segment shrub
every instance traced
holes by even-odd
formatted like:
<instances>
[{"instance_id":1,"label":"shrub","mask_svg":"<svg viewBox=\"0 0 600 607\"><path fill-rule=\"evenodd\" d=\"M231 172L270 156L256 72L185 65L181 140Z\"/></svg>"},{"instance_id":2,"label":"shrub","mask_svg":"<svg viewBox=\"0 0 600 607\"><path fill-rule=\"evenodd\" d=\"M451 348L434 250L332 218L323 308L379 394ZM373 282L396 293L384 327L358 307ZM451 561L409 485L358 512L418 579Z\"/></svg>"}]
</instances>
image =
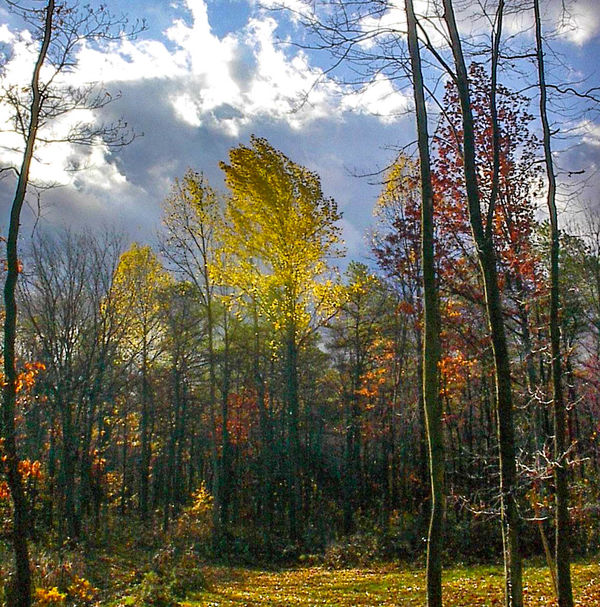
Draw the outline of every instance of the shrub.
<instances>
[{"instance_id":1,"label":"shrub","mask_svg":"<svg viewBox=\"0 0 600 607\"><path fill-rule=\"evenodd\" d=\"M152 571L145 574L142 579L134 594L135 598L137 602L130 604L141 605L151 607L178 607L178 602L171 593L168 583L165 583L165 578Z\"/></svg>"},{"instance_id":2,"label":"shrub","mask_svg":"<svg viewBox=\"0 0 600 607\"><path fill-rule=\"evenodd\" d=\"M85 607L94 605L99 592L87 579L77 576L76 575L72 582L67 589L68 603L78 607Z\"/></svg>"},{"instance_id":3,"label":"shrub","mask_svg":"<svg viewBox=\"0 0 600 607\"><path fill-rule=\"evenodd\" d=\"M212 516L213 504L213 498L206 488L203 483L193 495L192 505L186 508L178 519L175 527L174 538L179 541L183 540L194 543L196 546L204 548L209 545L213 532Z\"/></svg>"},{"instance_id":4,"label":"shrub","mask_svg":"<svg viewBox=\"0 0 600 607\"><path fill-rule=\"evenodd\" d=\"M192 551L188 549L180 558L176 564L173 574L174 579L170 586L176 596L185 597L190 593L204 590L207 585L202 565L197 555Z\"/></svg>"},{"instance_id":5,"label":"shrub","mask_svg":"<svg viewBox=\"0 0 600 607\"><path fill-rule=\"evenodd\" d=\"M34 605L37 607L64 606L67 594L59 591L57 587L54 587L49 589L39 588L35 589L35 596Z\"/></svg>"},{"instance_id":6,"label":"shrub","mask_svg":"<svg viewBox=\"0 0 600 607\"><path fill-rule=\"evenodd\" d=\"M341 568L363 566L369 565L380 558L381 554L377 535L373 533L356 533L328 546L325 552L323 561L326 566L333 568Z\"/></svg>"}]
</instances>

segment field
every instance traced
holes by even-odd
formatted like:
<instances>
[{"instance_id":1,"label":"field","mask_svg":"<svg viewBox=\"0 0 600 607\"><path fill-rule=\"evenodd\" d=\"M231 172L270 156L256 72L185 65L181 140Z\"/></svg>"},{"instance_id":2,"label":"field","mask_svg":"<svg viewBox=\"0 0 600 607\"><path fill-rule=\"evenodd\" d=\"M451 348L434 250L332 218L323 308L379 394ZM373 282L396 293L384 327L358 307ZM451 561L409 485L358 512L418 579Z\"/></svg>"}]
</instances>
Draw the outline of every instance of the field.
<instances>
[{"instance_id":1,"label":"field","mask_svg":"<svg viewBox=\"0 0 600 607\"><path fill-rule=\"evenodd\" d=\"M422 570L401 569L394 566L383 566L370 569L329 570L322 568L304 568L275 572L256 571L241 569L207 569L208 590L183 604L196 607L264 607L304 606L355 607L395 606L420 607L425 606L424 574ZM502 605L502 568L487 567L454 568L444 573L445 604L449 607L489 607ZM600 564L589 563L573 565L575 603L580 607L600 607ZM545 567L533 566L527 568L525 575L525 604L530 607L549 607L555 605L548 571Z\"/></svg>"}]
</instances>

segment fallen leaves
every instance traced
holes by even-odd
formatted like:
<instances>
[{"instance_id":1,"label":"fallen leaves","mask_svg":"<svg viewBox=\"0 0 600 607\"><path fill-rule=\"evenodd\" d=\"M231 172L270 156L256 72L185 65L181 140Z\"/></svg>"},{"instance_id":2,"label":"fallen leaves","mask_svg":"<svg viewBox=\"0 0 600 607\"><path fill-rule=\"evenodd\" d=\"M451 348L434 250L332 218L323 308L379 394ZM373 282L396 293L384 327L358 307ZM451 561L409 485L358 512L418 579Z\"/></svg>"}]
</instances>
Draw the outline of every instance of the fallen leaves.
<instances>
[{"instance_id":1,"label":"fallen leaves","mask_svg":"<svg viewBox=\"0 0 600 607\"><path fill-rule=\"evenodd\" d=\"M190 604L195 607L230 606L258 607L311 606L336 607L421 607L426 603L424 571L388 567L369 569L330 570L318 567L269 572L250 570L213 569L208 576L210 589ZM503 577L501 567L472 567L445 570L443 588L446 607L499 607L503 605ZM596 564L577 564L573 566L574 601L577 607L600 606L600 566ZM528 567L525 572L524 583L525 606L530 607L556 607L550 576L545 567Z\"/></svg>"}]
</instances>

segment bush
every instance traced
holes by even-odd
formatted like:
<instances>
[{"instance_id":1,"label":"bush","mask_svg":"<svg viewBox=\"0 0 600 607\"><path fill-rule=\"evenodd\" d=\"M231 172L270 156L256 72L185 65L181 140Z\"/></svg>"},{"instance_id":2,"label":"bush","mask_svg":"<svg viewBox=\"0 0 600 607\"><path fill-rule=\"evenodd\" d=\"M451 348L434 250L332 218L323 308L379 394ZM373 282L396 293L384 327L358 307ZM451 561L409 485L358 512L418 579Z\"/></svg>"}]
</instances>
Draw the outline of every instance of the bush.
<instances>
[{"instance_id":1,"label":"bush","mask_svg":"<svg viewBox=\"0 0 600 607\"><path fill-rule=\"evenodd\" d=\"M153 570L145 574L130 596L122 601L120 605L132 605L148 607L175 607L179 605L181 600L187 598L190 593L199 592L206 588L206 580L202 568L202 563L196 553L191 550L180 553L175 546L169 545L158 551L152 559Z\"/></svg>"},{"instance_id":2,"label":"bush","mask_svg":"<svg viewBox=\"0 0 600 607\"><path fill-rule=\"evenodd\" d=\"M171 579L169 587L174 596L180 598L186 598L191 593L200 592L206 588L206 579L202 568L202 564L197 555L193 551L189 550L185 552L176 560L175 565L171 573Z\"/></svg>"},{"instance_id":3,"label":"bush","mask_svg":"<svg viewBox=\"0 0 600 607\"><path fill-rule=\"evenodd\" d=\"M68 604L79 607L88 607L96 604L96 600L100 591L92 585L87 579L77 576L76 575L72 582L67 589Z\"/></svg>"},{"instance_id":4,"label":"bush","mask_svg":"<svg viewBox=\"0 0 600 607\"><path fill-rule=\"evenodd\" d=\"M151 607L178 607L178 602L171 592L168 583L165 583L165 578L152 571L145 574L134 595L137 602L130 604L141 605Z\"/></svg>"},{"instance_id":5,"label":"bush","mask_svg":"<svg viewBox=\"0 0 600 607\"><path fill-rule=\"evenodd\" d=\"M380 558L381 552L377 535L373 533L357 533L344 539L329 545L326 550L324 556L323 561L326 566L333 568L341 568L367 566Z\"/></svg>"},{"instance_id":6,"label":"bush","mask_svg":"<svg viewBox=\"0 0 600 607\"><path fill-rule=\"evenodd\" d=\"M34 575L34 583L37 587L34 594L34 606L39 607L54 605L65 605L71 607L90 607L98 604L97 600L99 592L85 577L85 560L83 554L74 550L57 554L46 551L39 551L32 559L35 564ZM7 605L11 601L7 599Z\"/></svg>"},{"instance_id":7,"label":"bush","mask_svg":"<svg viewBox=\"0 0 600 607\"><path fill-rule=\"evenodd\" d=\"M64 606L66 598L66 593L62 593L55 587L49 589L39 588L36 589L34 595L35 596L33 604L37 607Z\"/></svg>"},{"instance_id":8,"label":"bush","mask_svg":"<svg viewBox=\"0 0 600 607\"><path fill-rule=\"evenodd\" d=\"M56 587L62 592L67 592L70 586L77 584L77 581L85 579L85 560L84 555L77 551L73 551L58 553L54 553L46 551L41 551L34 557L35 567L35 576L40 587L47 589Z\"/></svg>"},{"instance_id":9,"label":"bush","mask_svg":"<svg viewBox=\"0 0 600 607\"><path fill-rule=\"evenodd\" d=\"M174 530L173 537L176 542L180 543L184 540L188 546L191 541L199 550L206 550L206 546L210 546L213 533L212 515L213 507L213 498L204 485L203 483L198 490L193 494L193 501L191 505L185 509L178 519Z\"/></svg>"}]
</instances>

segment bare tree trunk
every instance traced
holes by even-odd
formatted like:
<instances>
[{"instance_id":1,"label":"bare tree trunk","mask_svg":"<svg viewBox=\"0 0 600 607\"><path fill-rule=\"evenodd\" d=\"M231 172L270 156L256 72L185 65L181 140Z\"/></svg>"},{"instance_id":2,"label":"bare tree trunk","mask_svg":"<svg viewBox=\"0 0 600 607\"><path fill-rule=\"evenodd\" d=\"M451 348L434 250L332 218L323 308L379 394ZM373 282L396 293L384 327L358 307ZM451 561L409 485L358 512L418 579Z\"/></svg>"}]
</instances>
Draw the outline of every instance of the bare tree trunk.
<instances>
[{"instance_id":1,"label":"bare tree trunk","mask_svg":"<svg viewBox=\"0 0 600 607\"><path fill-rule=\"evenodd\" d=\"M150 392L148 380L148 358L146 340L146 333L144 339L142 367L142 387L141 438L140 486L139 505L140 515L143 521L147 520L149 513L149 478L150 472L151 450L150 413L149 409L150 405Z\"/></svg>"},{"instance_id":2,"label":"bare tree trunk","mask_svg":"<svg viewBox=\"0 0 600 607\"><path fill-rule=\"evenodd\" d=\"M63 443L61 469L60 473L64 500L66 528L69 542L75 542L79 539L80 531L80 522L77 516L76 508L75 495L77 452L77 447L73 423L73 417L70 403L64 401L59 394L60 410L61 408Z\"/></svg>"},{"instance_id":3,"label":"bare tree trunk","mask_svg":"<svg viewBox=\"0 0 600 607\"><path fill-rule=\"evenodd\" d=\"M471 105L467 69L451 0L444 0L444 18L448 28L456 71L456 82L460 99L463 129L463 149L464 169L469 217L484 283L486 307L494 357L496 386L498 432L500 459L501 521L504 551L505 573L505 607L523 607L522 570L522 558L519 545L519 534L520 522L517 506L517 483L510 361L506 336L502 302L498 278L492 227L494 192L491 197L487 224L484 228L481 212L475 153L474 122ZM502 17L502 1L498 12L500 28ZM498 33L493 47L497 48L499 38ZM498 129L497 120L493 125L494 130ZM493 89L491 95L496 95Z\"/></svg>"},{"instance_id":4,"label":"bare tree trunk","mask_svg":"<svg viewBox=\"0 0 600 607\"><path fill-rule=\"evenodd\" d=\"M344 494L344 533L348 535L355 531L354 515L359 497L359 488L361 484L359 476L360 468L360 408L358 400L358 392L360 387L363 368L360 351L359 313L358 312L353 329L354 343L354 368L352 369L349 393L345 400L345 413L346 435L345 439L344 484L343 488Z\"/></svg>"},{"instance_id":5,"label":"bare tree trunk","mask_svg":"<svg viewBox=\"0 0 600 607\"><path fill-rule=\"evenodd\" d=\"M217 411L217 401L215 337L215 325L212 289L209 279L206 244L203 233L201 237L202 247L201 252L202 256L205 305L207 326L207 338L209 373L209 413L213 438L211 449L211 454L213 470L213 511L212 515L213 523L213 544L216 549L223 531L221 514L223 503L221 469L221 461L218 454L216 417Z\"/></svg>"},{"instance_id":6,"label":"bare tree trunk","mask_svg":"<svg viewBox=\"0 0 600 607\"><path fill-rule=\"evenodd\" d=\"M424 303L424 341L422 353L423 385L423 395L429 454L429 462L432 503L428 536L427 565L427 607L442 607L441 562L443 539L444 497L444 472L445 460L442 418L442 403L440 398L439 363L441 352L439 299L435 268L433 203L426 105L417 30L417 23L412 0L405 0L408 29L408 40L416 111L421 183L421 237Z\"/></svg>"},{"instance_id":7,"label":"bare tree trunk","mask_svg":"<svg viewBox=\"0 0 600 607\"><path fill-rule=\"evenodd\" d=\"M542 30L539 0L534 0L536 43L540 98L540 113L543 129L543 139L545 162L548 181L547 201L550 219L551 234L550 269L551 290L550 303L550 316L551 366L553 393L554 433L554 465L556 516L555 556L557 579L557 595L559 607L573 607L573 599L570 568L570 519L568 509L568 480L565 462L566 440L566 415L562 385L562 364L560 346L560 324L559 259L560 247L557 208L556 207L556 181L552 157L550 128L548 120Z\"/></svg>"},{"instance_id":8,"label":"bare tree trunk","mask_svg":"<svg viewBox=\"0 0 600 607\"><path fill-rule=\"evenodd\" d=\"M274 464L273 449L273 439L271 422L266 404L265 381L261 372L260 357L260 338L257 305L254 299L252 304L254 339L253 367L255 387L258 401L261 444L260 462L261 470L261 518L265 534L270 534L273 522L273 479L272 468Z\"/></svg>"},{"instance_id":9,"label":"bare tree trunk","mask_svg":"<svg viewBox=\"0 0 600 607\"><path fill-rule=\"evenodd\" d=\"M13 503L13 527L12 532L16 574L15 578L14 599L14 607L29 607L31 603L31 578L27 540L28 528L28 512L20 474L18 468L19 461L16 440L15 418L17 385L16 354L15 350L17 318L16 289L19 271L18 252L18 236L20 224L20 216L29 180L29 174L38 128L42 99L39 83L40 73L46 57L52 34L53 16L55 5L54 0L49 0L46 9L43 39L35 66L32 79L32 100L26 144L15 194L12 205L7 242L6 277L4 289L5 316L4 327L4 352L3 427L4 449L6 460L7 481L10 489Z\"/></svg>"},{"instance_id":10,"label":"bare tree trunk","mask_svg":"<svg viewBox=\"0 0 600 607\"><path fill-rule=\"evenodd\" d=\"M232 470L231 459L232 454L230 441L228 424L230 383L231 379L230 346L230 342L228 320L228 313L226 308L223 309L223 338L224 342L223 363L223 375L221 387L221 416L222 420L221 437L221 445L222 449L220 467L220 487L219 491L220 495L220 523L223 530L226 530L229 519L229 510L231 494L231 474Z\"/></svg>"},{"instance_id":11,"label":"bare tree trunk","mask_svg":"<svg viewBox=\"0 0 600 607\"><path fill-rule=\"evenodd\" d=\"M298 393L298 369L297 365L298 347L296 340L296 329L293 323L288 329L286 341L286 374L288 429L288 443L289 507L289 533L291 542L297 542L301 537L300 529L301 525L299 519L301 515L300 472L299 400Z\"/></svg>"}]
</instances>

